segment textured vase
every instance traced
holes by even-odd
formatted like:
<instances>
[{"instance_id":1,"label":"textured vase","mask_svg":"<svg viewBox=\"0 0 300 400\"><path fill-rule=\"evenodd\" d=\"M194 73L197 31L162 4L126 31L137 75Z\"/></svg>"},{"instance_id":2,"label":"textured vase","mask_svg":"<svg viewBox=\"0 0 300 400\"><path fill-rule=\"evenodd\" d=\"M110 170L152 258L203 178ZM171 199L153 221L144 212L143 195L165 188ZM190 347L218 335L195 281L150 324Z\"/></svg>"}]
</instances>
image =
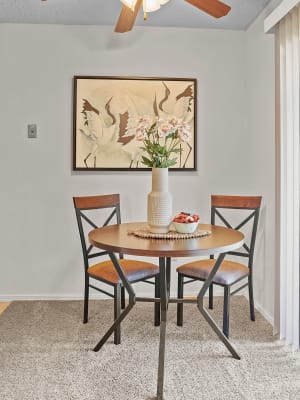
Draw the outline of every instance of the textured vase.
<instances>
[{"instance_id":1,"label":"textured vase","mask_svg":"<svg viewBox=\"0 0 300 400\"><path fill-rule=\"evenodd\" d=\"M150 232L155 233L165 233L169 231L169 227L172 219L172 199L171 195L168 190L168 168L152 168L152 191L148 195L147 219Z\"/></svg>"}]
</instances>

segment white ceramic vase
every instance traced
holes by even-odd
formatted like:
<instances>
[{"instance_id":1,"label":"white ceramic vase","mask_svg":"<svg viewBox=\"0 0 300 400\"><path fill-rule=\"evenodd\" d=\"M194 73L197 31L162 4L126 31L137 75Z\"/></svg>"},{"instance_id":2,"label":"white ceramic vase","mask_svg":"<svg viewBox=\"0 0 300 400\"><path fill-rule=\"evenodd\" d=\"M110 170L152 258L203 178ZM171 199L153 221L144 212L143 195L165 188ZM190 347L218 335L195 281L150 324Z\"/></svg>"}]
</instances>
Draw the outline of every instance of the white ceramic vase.
<instances>
[{"instance_id":1,"label":"white ceramic vase","mask_svg":"<svg viewBox=\"0 0 300 400\"><path fill-rule=\"evenodd\" d=\"M172 219L172 199L171 195L168 190L168 168L152 168L152 191L148 195L147 220L150 232L155 233L167 233Z\"/></svg>"}]
</instances>

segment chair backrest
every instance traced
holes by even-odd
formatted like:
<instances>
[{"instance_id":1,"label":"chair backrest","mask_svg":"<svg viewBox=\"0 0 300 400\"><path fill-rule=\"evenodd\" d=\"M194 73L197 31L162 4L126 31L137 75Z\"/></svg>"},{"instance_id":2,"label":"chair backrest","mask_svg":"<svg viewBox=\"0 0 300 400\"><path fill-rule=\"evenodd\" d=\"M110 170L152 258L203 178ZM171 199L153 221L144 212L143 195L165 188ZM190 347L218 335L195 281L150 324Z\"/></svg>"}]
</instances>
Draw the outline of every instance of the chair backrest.
<instances>
[{"instance_id":1,"label":"chair backrest","mask_svg":"<svg viewBox=\"0 0 300 400\"><path fill-rule=\"evenodd\" d=\"M81 197L73 197L74 204L79 231L83 254L85 271L89 266L89 259L101 256L107 255L108 251L100 251L92 252L94 246L87 244L87 231L84 227L84 222L93 229L95 229L101 226L108 226L114 218L117 224L121 224L120 205L120 194L110 194L108 195L89 196ZM95 216L87 216L88 212L94 210L99 210L102 209L109 209L109 213L104 223L100 225L95 222ZM120 259L124 256L120 255Z\"/></svg>"},{"instance_id":2,"label":"chair backrest","mask_svg":"<svg viewBox=\"0 0 300 400\"><path fill-rule=\"evenodd\" d=\"M248 266L251 270L253 264L253 260L257 229L262 196L239 196L217 195L211 195L211 224L215 225L217 220L221 220L225 226L232 229L239 230L247 224L250 225L250 244L243 243L243 251L235 251L227 253L235 256L246 257L248 258ZM228 216L225 217L221 210L223 209L244 210L247 214L246 218L244 212L242 218L239 214L240 219L242 219L237 225L233 226L228 220Z\"/></svg>"}]
</instances>

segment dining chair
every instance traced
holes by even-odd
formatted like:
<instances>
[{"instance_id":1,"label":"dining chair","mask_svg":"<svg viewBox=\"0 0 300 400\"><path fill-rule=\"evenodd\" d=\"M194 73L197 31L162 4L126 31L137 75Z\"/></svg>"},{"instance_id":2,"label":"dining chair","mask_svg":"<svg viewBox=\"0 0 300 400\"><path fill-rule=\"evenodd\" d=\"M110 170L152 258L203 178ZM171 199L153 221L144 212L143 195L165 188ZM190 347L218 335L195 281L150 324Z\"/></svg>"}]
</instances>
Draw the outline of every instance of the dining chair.
<instances>
[{"instance_id":1,"label":"dining chair","mask_svg":"<svg viewBox=\"0 0 300 400\"><path fill-rule=\"evenodd\" d=\"M253 277L253 260L261 200L262 196L240 196L218 195L211 195L211 224L216 226L220 224L232 229L239 230L242 228L247 231L246 240L250 240L249 245L244 243L242 248L237 251L228 252L226 256L241 257L247 258L248 262L245 264L239 261L227 260L223 261L213 280L209 288L209 308L213 309L213 284L218 285L224 288L223 319L223 332L226 337L229 337L229 319L230 297L244 288L248 286L249 293L250 315L252 321L255 321L252 275ZM183 298L184 290L184 285L196 281L205 281L214 265L215 261L213 255L208 259L203 259L187 263L177 268L178 278L178 298ZM177 326L183 326L183 304L177 304ZM246 283L231 292L231 286L247 278ZM234 221L235 227L232 226ZM241 222L237 223L238 219Z\"/></svg>"},{"instance_id":2,"label":"dining chair","mask_svg":"<svg viewBox=\"0 0 300 400\"><path fill-rule=\"evenodd\" d=\"M120 201L120 194L108 194L104 195L79 197L73 197L74 204L79 231L82 248L84 264L85 283L84 294L84 306L83 323L88 323L88 317L89 289L91 288L105 294L114 299L114 319L118 318L121 312L121 308L125 308L125 291L121 280L111 260L109 259L107 251L100 251L89 244L87 239L88 231L95 229L101 226L106 226L114 222L117 224L121 224ZM123 255L119 254L118 261L130 283L135 283L141 281L155 285L155 297L160 297L159 280L159 267L152 263L139 260L129 259L124 259ZM160 324L160 304L155 302L154 309L154 323L156 327ZM90 279L107 284L113 288L113 294L100 287L90 283ZM120 344L121 340L121 332L119 326L114 333L114 344ZM106 259L90 266L90 260L98 257ZM106 222L99 224L95 222L100 220ZM154 282L150 279L154 277Z\"/></svg>"}]
</instances>

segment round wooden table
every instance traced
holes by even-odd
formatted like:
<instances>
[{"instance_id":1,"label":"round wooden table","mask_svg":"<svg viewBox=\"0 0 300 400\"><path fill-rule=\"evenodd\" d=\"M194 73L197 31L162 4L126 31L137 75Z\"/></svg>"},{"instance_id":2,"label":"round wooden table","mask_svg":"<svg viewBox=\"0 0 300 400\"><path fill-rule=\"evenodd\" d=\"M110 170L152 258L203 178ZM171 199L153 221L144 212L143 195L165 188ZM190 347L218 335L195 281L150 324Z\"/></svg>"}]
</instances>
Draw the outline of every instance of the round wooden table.
<instances>
[{"instance_id":1,"label":"round wooden table","mask_svg":"<svg viewBox=\"0 0 300 400\"><path fill-rule=\"evenodd\" d=\"M96 247L108 251L111 259L120 276L129 296L129 301L128 305L95 347L94 351L98 351L129 312L137 301L150 301L160 303L161 314L159 356L157 388L157 400L163 400L165 345L166 324L167 318L168 303L191 302L197 303L200 312L230 352L234 358L240 359L238 354L222 331L220 330L203 305L203 298L224 258L226 253L240 248L244 242L244 235L238 231L219 226L204 224L198 225L198 230L211 232L207 235L202 237L185 239L151 239L135 236L132 232L142 229L147 229L147 224L142 222L115 224L93 230L89 233L89 242ZM216 255L216 262L211 272L201 288L196 300L186 299L170 298L170 267L172 258L202 256L209 256ZM117 260L115 253L148 257L158 257L160 270L160 298L150 298L136 297L133 287L128 281L122 269Z\"/></svg>"}]
</instances>

